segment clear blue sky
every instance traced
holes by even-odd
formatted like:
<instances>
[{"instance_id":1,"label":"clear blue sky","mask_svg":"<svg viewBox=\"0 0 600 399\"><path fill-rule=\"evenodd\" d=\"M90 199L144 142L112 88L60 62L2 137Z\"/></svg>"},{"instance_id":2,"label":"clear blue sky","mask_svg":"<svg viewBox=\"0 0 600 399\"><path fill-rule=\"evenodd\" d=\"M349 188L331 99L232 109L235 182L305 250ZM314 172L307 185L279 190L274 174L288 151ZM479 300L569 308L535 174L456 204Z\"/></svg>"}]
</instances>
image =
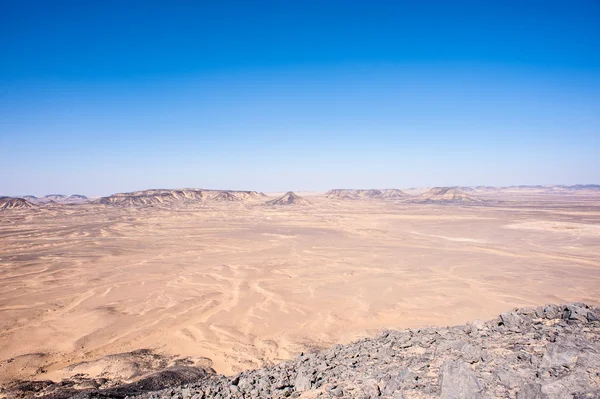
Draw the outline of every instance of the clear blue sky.
<instances>
[{"instance_id":1,"label":"clear blue sky","mask_svg":"<svg viewBox=\"0 0 600 399\"><path fill-rule=\"evenodd\" d=\"M323 190L336 187L409 187L414 186L600 183L600 2L596 1L343 1L60 1L0 0L0 194L14 195L60 193L98 195L156 187L191 187L278 190Z\"/></svg>"}]
</instances>

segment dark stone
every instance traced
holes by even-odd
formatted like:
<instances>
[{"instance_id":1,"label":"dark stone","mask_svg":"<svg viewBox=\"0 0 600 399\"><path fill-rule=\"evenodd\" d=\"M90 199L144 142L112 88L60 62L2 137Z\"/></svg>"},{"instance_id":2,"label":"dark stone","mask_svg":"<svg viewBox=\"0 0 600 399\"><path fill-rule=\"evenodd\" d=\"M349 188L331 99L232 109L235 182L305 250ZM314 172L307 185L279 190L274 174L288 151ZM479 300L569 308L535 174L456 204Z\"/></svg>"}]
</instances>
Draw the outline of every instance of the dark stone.
<instances>
[{"instance_id":1,"label":"dark stone","mask_svg":"<svg viewBox=\"0 0 600 399\"><path fill-rule=\"evenodd\" d=\"M518 331L524 323L523 317L514 312L507 312L500 315L501 320L499 324L505 326L511 330Z\"/></svg>"},{"instance_id":2,"label":"dark stone","mask_svg":"<svg viewBox=\"0 0 600 399\"><path fill-rule=\"evenodd\" d=\"M536 383L530 383L523 385L519 392L517 392L516 399L545 399L548 397L543 394L541 389L541 385Z\"/></svg>"},{"instance_id":3,"label":"dark stone","mask_svg":"<svg viewBox=\"0 0 600 399\"><path fill-rule=\"evenodd\" d=\"M444 363L440 369L439 382L441 389L441 393L440 397L443 399L474 399L482 397L481 393L482 389L477 378L472 370L466 363L458 361Z\"/></svg>"}]
</instances>

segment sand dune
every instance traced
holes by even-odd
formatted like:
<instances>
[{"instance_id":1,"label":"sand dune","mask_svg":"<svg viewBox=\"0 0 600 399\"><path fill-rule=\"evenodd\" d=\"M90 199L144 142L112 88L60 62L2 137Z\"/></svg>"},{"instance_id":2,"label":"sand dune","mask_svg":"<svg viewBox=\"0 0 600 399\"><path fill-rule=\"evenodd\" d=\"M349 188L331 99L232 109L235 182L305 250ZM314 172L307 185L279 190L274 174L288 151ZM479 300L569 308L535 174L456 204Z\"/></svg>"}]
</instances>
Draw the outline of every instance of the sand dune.
<instances>
[{"instance_id":1,"label":"sand dune","mask_svg":"<svg viewBox=\"0 0 600 399\"><path fill-rule=\"evenodd\" d=\"M263 200L219 201L197 200L189 190L164 196L178 200L148 207L126 207L91 204L40 207L38 211L13 209L2 212L0 221L0 382L19 378L58 379L80 372L112 377L134 367L121 357L114 369L103 357L148 349L159 356L212 368L227 374L288 358L303 351L375 334L379 329L456 324L469 320L490 318L512 306L581 301L597 305L600 294L600 198L596 196L553 194L530 202L504 194L506 201L471 207L408 203L400 201L333 201L321 195L307 197L312 206L260 206ZM112 196L126 199L140 194Z\"/></svg>"}]
</instances>

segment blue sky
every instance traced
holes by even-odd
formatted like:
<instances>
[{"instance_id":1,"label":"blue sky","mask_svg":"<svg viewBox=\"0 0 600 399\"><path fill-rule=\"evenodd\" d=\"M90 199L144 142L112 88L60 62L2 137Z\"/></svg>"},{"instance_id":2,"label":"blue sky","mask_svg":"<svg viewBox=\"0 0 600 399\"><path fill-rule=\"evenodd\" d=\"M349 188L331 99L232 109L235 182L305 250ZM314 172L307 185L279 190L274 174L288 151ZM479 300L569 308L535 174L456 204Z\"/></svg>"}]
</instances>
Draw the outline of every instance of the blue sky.
<instances>
[{"instance_id":1,"label":"blue sky","mask_svg":"<svg viewBox=\"0 0 600 399\"><path fill-rule=\"evenodd\" d=\"M0 168L0 194L80 193L94 196L154 187L190 187L252 189L264 191L321 190L338 187L400 187L454 185L570 184L600 182L600 4L596 1L475 1L471 2L397 1L246 1L242 2L92 1L0 1Z\"/></svg>"}]
</instances>

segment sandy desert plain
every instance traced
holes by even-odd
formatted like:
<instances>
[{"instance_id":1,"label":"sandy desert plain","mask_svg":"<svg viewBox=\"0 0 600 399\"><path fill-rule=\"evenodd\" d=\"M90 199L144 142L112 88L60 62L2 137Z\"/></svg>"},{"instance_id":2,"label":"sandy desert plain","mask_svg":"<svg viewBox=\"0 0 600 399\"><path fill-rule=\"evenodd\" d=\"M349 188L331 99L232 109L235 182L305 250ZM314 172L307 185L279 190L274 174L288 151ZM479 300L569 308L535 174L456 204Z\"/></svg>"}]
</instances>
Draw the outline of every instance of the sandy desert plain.
<instances>
[{"instance_id":1,"label":"sandy desert plain","mask_svg":"<svg viewBox=\"0 0 600 399\"><path fill-rule=\"evenodd\" d=\"M11 209L0 212L0 385L19 379L61 379L80 373L96 376L130 378L140 373L134 354L118 355L146 348L170 361L180 359L227 374L288 358L300 352L374 335L381 329L460 324L472 319L488 319L515 306L578 301L600 305L600 191L551 193L534 191L482 189L475 194L485 202L419 203L403 200L327 198L323 193L298 193L310 203L285 206L263 204L277 195L240 201L203 201L146 206L117 206L89 203L65 205L49 204L30 209Z\"/></svg>"}]
</instances>

